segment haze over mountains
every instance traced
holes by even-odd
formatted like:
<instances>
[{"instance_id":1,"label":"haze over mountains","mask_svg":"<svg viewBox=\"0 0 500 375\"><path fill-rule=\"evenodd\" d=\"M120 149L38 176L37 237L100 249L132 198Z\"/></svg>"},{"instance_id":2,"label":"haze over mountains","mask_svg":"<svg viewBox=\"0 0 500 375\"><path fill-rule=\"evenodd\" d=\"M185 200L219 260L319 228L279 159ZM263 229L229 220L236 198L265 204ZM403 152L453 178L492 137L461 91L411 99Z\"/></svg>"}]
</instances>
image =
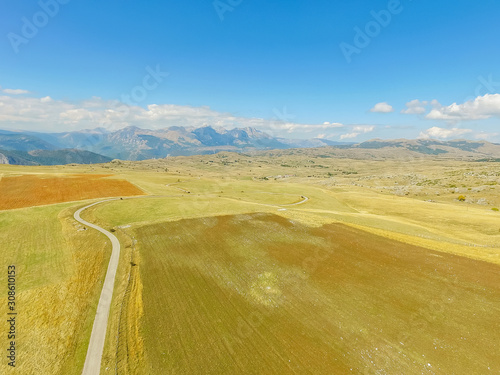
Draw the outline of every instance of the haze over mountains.
<instances>
[{"instance_id":1,"label":"haze over mountains","mask_svg":"<svg viewBox=\"0 0 500 375\"><path fill-rule=\"evenodd\" d=\"M132 160L141 160L171 156L209 154L221 151L248 152L263 150L333 146L338 148L349 149L351 153L367 154L368 150L377 150L377 155L384 153L393 157L406 153L480 159L500 158L500 146L484 141L472 141L460 140L450 141L424 140L382 140L378 139L355 144L316 138L305 140L297 140L274 137L254 128L235 128L230 130L208 126L187 128L177 126L156 130L143 129L133 126L114 131L101 128L79 131L56 133L19 132L0 130L0 164L42 164L47 165L77 163L102 163L113 159Z\"/></svg>"}]
</instances>

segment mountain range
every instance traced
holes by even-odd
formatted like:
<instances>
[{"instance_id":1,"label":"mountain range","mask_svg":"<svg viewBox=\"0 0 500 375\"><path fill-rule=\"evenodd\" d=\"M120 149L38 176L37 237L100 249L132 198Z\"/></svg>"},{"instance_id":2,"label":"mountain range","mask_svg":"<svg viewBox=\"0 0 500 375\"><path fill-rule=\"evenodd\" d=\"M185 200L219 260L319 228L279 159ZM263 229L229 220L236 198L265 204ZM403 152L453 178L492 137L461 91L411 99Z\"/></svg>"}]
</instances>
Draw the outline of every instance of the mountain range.
<instances>
[{"instance_id":1,"label":"mountain range","mask_svg":"<svg viewBox=\"0 0 500 375\"><path fill-rule=\"evenodd\" d=\"M58 150L69 149L84 150L113 159L134 160L141 160L173 156L206 154L223 151L248 152L254 150L283 149L294 147L319 147L329 145L341 145L347 143L335 142L320 139L302 140L293 140L281 138L276 138L254 128L237 128L229 130L207 126L197 128L173 127L156 130L149 130L131 126L114 131L110 131L100 128L78 131L55 133L19 132L0 130L0 153L7 151L16 151L31 152L35 150Z\"/></svg>"},{"instance_id":2,"label":"mountain range","mask_svg":"<svg viewBox=\"0 0 500 375\"><path fill-rule=\"evenodd\" d=\"M451 141L443 141L419 139L415 140L386 140L376 139L360 143L337 142L316 138L305 140L298 140L275 137L254 128L235 128L230 130L208 126L187 128L175 126L163 129L151 130L131 126L111 132L102 128L86 130L56 133L0 130L0 163L9 164L42 164L47 165L77 163L99 163L117 159L132 161L185 155L209 154L221 151L248 152L263 150L319 147L332 146L336 148L348 149L354 152L358 150L385 150L392 155L402 151L428 155L437 155L458 158L500 158L500 145L482 141L455 140Z\"/></svg>"}]
</instances>

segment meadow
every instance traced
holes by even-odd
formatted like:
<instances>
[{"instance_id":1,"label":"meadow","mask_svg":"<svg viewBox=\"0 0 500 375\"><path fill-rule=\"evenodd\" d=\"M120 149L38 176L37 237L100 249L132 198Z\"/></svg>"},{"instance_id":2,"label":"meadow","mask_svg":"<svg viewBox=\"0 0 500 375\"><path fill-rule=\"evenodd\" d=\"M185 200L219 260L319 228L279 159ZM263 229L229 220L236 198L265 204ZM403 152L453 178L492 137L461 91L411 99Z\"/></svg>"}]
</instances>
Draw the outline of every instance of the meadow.
<instances>
[{"instance_id":1,"label":"meadow","mask_svg":"<svg viewBox=\"0 0 500 375\"><path fill-rule=\"evenodd\" d=\"M97 233L85 230L76 224L72 217L74 202L47 206L0 211L0 242L2 246L1 269L6 270L8 265L15 265L17 274L17 364L15 369L9 368L4 360L0 364L0 373L5 374L11 373L26 374L79 374L85 357L87 344L100 290L99 284L103 278L110 248ZM0 315L7 316L7 305L3 302L0 306ZM1 285L2 295L7 295L5 282Z\"/></svg>"},{"instance_id":2,"label":"meadow","mask_svg":"<svg viewBox=\"0 0 500 375\"><path fill-rule=\"evenodd\" d=\"M493 317L499 312L500 214L493 209L500 205L496 186L500 181L498 163L445 160L362 160L303 154L244 155L222 154L134 162L116 161L103 165L38 167L0 166L0 188L20 182L0 203L23 201L31 207L0 209L0 222L4 269L9 263L19 264L19 298L26 321L36 329L23 332L18 373L69 374L80 372L110 249L103 236L81 227L71 216L80 206L107 197L123 197L89 208L81 217L115 233L122 245L101 373L139 374L174 373L397 373L483 373L500 371L498 357L498 324ZM51 200L35 208L45 182L51 180ZM88 195L107 180L97 195ZM15 192L33 192L16 198Z\"/></svg>"}]
</instances>

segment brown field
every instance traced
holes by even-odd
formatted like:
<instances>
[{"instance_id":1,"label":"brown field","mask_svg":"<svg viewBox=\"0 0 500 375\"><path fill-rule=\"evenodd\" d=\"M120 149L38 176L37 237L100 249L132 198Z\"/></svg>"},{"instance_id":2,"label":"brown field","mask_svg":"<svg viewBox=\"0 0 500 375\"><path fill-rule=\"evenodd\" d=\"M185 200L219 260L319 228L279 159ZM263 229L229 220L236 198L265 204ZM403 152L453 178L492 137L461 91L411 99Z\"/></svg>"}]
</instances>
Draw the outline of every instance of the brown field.
<instances>
[{"instance_id":1,"label":"brown field","mask_svg":"<svg viewBox=\"0 0 500 375\"><path fill-rule=\"evenodd\" d=\"M13 177L3 177L0 181L0 210L12 209L88 199L105 197L142 195L144 192L129 182L124 180L105 178L113 175L99 174L72 174L64 176L44 175L24 175Z\"/></svg>"},{"instance_id":2,"label":"brown field","mask_svg":"<svg viewBox=\"0 0 500 375\"><path fill-rule=\"evenodd\" d=\"M141 367L144 374L292 374L401 373L444 374L500 372L500 321L500 267L489 263L438 252L384 238L341 224L330 224L314 228L271 214L258 213L187 220L145 226L136 229L141 254L140 277L143 287L143 335L146 360Z\"/></svg>"}]
</instances>

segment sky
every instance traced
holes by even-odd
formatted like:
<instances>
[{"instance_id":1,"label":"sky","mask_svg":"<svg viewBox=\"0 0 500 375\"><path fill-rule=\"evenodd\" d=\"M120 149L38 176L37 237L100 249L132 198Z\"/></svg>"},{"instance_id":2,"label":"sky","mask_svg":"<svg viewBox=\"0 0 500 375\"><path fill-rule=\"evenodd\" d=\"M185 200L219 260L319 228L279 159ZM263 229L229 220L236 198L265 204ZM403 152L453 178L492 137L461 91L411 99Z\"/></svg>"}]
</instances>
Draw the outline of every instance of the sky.
<instances>
[{"instance_id":1,"label":"sky","mask_svg":"<svg viewBox=\"0 0 500 375\"><path fill-rule=\"evenodd\" d=\"M323 138L331 140L355 142L376 138L482 139L500 143L500 49L498 45L500 1L355 0L346 1L246 0L133 1L129 0L56 0L22 1L6 0L0 3L0 129L57 132L101 127L111 131L131 125L151 129L179 126L255 127L272 135L290 138Z\"/></svg>"}]
</instances>

